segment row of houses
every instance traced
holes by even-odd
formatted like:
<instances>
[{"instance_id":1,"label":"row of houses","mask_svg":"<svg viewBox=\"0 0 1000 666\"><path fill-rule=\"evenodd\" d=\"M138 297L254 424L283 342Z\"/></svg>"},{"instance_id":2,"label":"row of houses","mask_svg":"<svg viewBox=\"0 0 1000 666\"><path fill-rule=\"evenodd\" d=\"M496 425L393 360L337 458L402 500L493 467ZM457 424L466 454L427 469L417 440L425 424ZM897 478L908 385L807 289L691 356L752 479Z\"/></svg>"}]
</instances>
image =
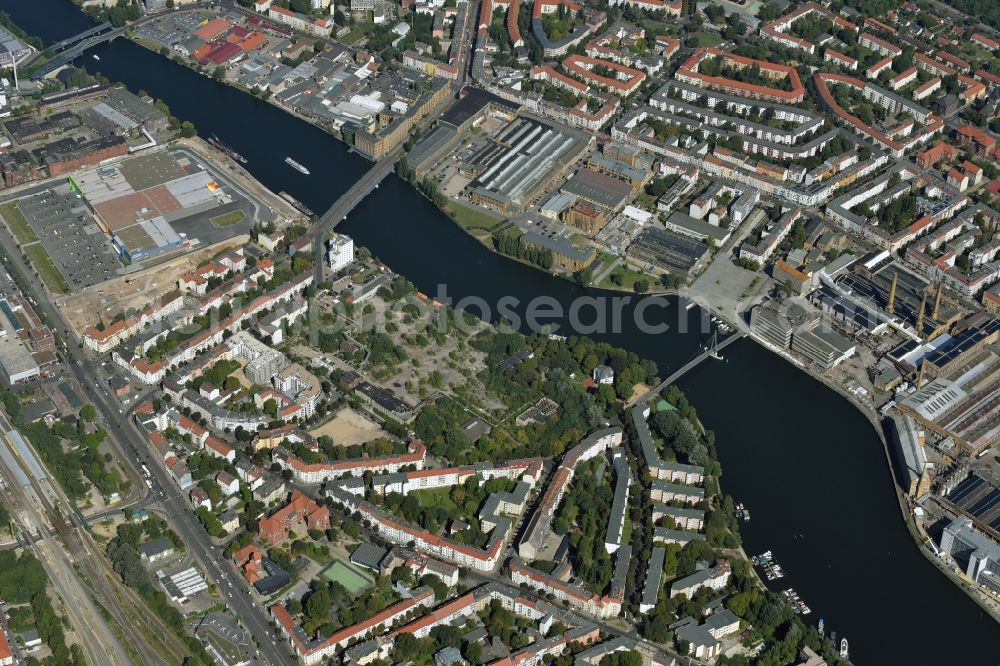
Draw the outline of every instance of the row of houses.
<instances>
[{"instance_id":1,"label":"row of houses","mask_svg":"<svg viewBox=\"0 0 1000 666\"><path fill-rule=\"evenodd\" d=\"M381 637L363 642L345 651L343 657L345 663L361 666L390 656L394 641L403 633L419 638L427 637L436 627L458 624L473 619L495 602L529 623L524 630L530 638L528 644L514 651L507 657L494 663L507 665L522 664L541 664L547 659L563 654L573 645L594 645L600 638L599 628L590 620L549 602L527 598L512 587L495 583L489 583L473 590L445 604ZM665 665L670 662L661 660L655 663ZM557 626L561 627L559 631L552 631Z\"/></svg>"},{"instance_id":2,"label":"row of houses","mask_svg":"<svg viewBox=\"0 0 1000 666\"><path fill-rule=\"evenodd\" d=\"M520 556L529 560L536 559L543 548L549 536L555 513L572 479L578 464L602 453L613 446L619 446L622 442L622 428L613 427L590 434L578 445L567 452L554 473L538 505L532 515L517 547Z\"/></svg>"},{"instance_id":3,"label":"row of houses","mask_svg":"<svg viewBox=\"0 0 1000 666\"><path fill-rule=\"evenodd\" d=\"M370 487L363 478L342 479L329 483L326 490L328 497L337 504L353 512L358 512L371 523L374 530L393 543L407 545L417 551L481 571L493 571L499 566L505 546L514 526L511 516L518 517L525 511L533 487L541 475L542 463L540 457L494 465L487 463L461 468L410 471L374 478ZM483 531L489 531L488 540L482 548L467 545L412 525L392 515L364 498L367 487L374 492L409 492L415 489L453 486L474 475L481 480L500 477L519 480L513 492L492 494L480 509L479 518Z\"/></svg>"},{"instance_id":4,"label":"row of houses","mask_svg":"<svg viewBox=\"0 0 1000 666\"><path fill-rule=\"evenodd\" d=\"M283 446L273 448L272 461L284 470L291 470L292 478L301 483L318 484L347 475L351 477L361 477L367 472L379 474L396 474L406 467L411 467L416 470L423 470L426 459L426 446L420 439L414 439L408 445L408 453L379 457L366 457L317 463L306 463Z\"/></svg>"},{"instance_id":5,"label":"row of houses","mask_svg":"<svg viewBox=\"0 0 1000 666\"><path fill-rule=\"evenodd\" d=\"M150 385L162 382L170 369L192 360L199 354L221 344L227 334L232 335L240 331L244 322L265 312L288 302L301 295L304 290L313 283L314 277L311 271L300 273L282 285L234 311L229 317L192 337L178 346L166 356L155 360L150 360L135 350L119 346L112 354L113 360L135 378L144 383Z\"/></svg>"}]
</instances>

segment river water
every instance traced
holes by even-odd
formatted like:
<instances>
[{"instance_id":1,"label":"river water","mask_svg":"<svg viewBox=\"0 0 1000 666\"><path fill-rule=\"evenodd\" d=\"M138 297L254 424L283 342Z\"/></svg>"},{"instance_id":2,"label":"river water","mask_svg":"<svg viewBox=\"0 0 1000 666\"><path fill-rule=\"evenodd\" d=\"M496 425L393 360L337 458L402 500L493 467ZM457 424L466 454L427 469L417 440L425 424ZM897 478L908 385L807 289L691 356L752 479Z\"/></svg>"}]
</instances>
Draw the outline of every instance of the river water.
<instances>
[{"instance_id":1,"label":"river water","mask_svg":"<svg viewBox=\"0 0 1000 666\"><path fill-rule=\"evenodd\" d=\"M850 638L852 660L859 664L997 664L997 624L923 558L907 533L895 501L891 477L877 433L847 400L756 344L745 339L726 349L724 361L705 361L679 383L696 406L704 423L715 431L724 472L723 490L748 506L754 520L742 530L749 554L771 549L788 574L780 587L794 587L812 608L811 623L824 617L827 629ZM247 169L270 189L292 193L316 211L323 211L369 166L333 137L256 98L215 82L120 38L95 49L77 63L165 101L175 116L194 123L203 137L213 133L248 158ZM577 297L611 297L611 293L585 289L488 252L406 184L391 176L338 227L428 294L456 299L479 297L493 309L503 296L518 300L512 311L524 318L526 302L542 294L567 311ZM670 302L653 301L645 313L648 322L670 324L666 333L649 334L636 325L637 300L623 305L620 330L593 335L657 361L662 377L688 360L705 341L696 308L688 312ZM23 28L50 43L87 29L89 21L66 0L0 0L0 6ZM283 163L290 155L313 170L308 178Z\"/></svg>"}]
</instances>

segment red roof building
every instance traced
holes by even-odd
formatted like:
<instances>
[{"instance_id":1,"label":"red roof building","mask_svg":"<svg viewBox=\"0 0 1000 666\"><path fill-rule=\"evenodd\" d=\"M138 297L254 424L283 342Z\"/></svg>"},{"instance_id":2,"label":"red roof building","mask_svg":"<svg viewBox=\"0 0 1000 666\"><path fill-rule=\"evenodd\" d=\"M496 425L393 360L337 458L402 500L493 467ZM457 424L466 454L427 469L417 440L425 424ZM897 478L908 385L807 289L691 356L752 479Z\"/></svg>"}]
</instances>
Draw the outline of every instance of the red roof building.
<instances>
[{"instance_id":1,"label":"red roof building","mask_svg":"<svg viewBox=\"0 0 1000 666\"><path fill-rule=\"evenodd\" d=\"M1000 85L1000 77L985 71L986 70L977 70L974 75L974 78L994 86Z\"/></svg>"},{"instance_id":2,"label":"red roof building","mask_svg":"<svg viewBox=\"0 0 1000 666\"><path fill-rule=\"evenodd\" d=\"M289 503L270 516L261 520L259 524L259 536L273 546L283 542L287 537L290 530L298 523L304 520L308 529L326 530L329 526L329 509L325 506L320 506L310 498L296 490L292 494Z\"/></svg>"},{"instance_id":3,"label":"red roof building","mask_svg":"<svg viewBox=\"0 0 1000 666\"><path fill-rule=\"evenodd\" d=\"M213 45L212 49L206 53L200 53L204 47L197 50L194 55L196 59L206 64L221 65L227 64L235 61L243 56L244 52L238 45L227 42L219 45Z\"/></svg>"},{"instance_id":4,"label":"red roof building","mask_svg":"<svg viewBox=\"0 0 1000 666\"><path fill-rule=\"evenodd\" d=\"M869 67L865 73L868 78L874 79L878 77L882 72L886 71L891 67L893 58L890 56L886 56Z\"/></svg>"},{"instance_id":5,"label":"red roof building","mask_svg":"<svg viewBox=\"0 0 1000 666\"><path fill-rule=\"evenodd\" d=\"M957 156L958 150L954 147L940 139L932 146L916 155L916 163L923 168L930 168L942 161L953 161Z\"/></svg>"},{"instance_id":6,"label":"red roof building","mask_svg":"<svg viewBox=\"0 0 1000 666\"><path fill-rule=\"evenodd\" d=\"M2 627L0 627L0 666L11 666L14 662L13 656L5 633Z\"/></svg>"},{"instance_id":7,"label":"red roof building","mask_svg":"<svg viewBox=\"0 0 1000 666\"><path fill-rule=\"evenodd\" d=\"M936 54L936 57L963 72L970 72L972 68L969 63L943 50L939 50Z\"/></svg>"},{"instance_id":8,"label":"red roof building","mask_svg":"<svg viewBox=\"0 0 1000 666\"><path fill-rule=\"evenodd\" d=\"M206 24L195 30L194 35L207 42L211 41L220 35L228 31L231 27L230 23L226 20L222 18L216 18L207 22Z\"/></svg>"},{"instance_id":9,"label":"red roof building","mask_svg":"<svg viewBox=\"0 0 1000 666\"><path fill-rule=\"evenodd\" d=\"M797 9L785 15L763 25L760 29L760 35L773 40L789 48L796 48L804 50L811 54L815 52L815 45L808 41L785 33L795 21L814 13L826 18L839 28L845 29L857 32L859 28L854 24L844 19L816 2L808 2Z\"/></svg>"},{"instance_id":10,"label":"red roof building","mask_svg":"<svg viewBox=\"0 0 1000 666\"><path fill-rule=\"evenodd\" d=\"M859 44L864 47L883 55L894 57L902 54L902 49L898 46L876 36L866 33L859 34Z\"/></svg>"},{"instance_id":11,"label":"red roof building","mask_svg":"<svg viewBox=\"0 0 1000 666\"><path fill-rule=\"evenodd\" d=\"M824 50L824 61L833 62L853 70L857 68L858 61L854 58L841 53L835 50L828 48Z\"/></svg>"},{"instance_id":12,"label":"red roof building","mask_svg":"<svg viewBox=\"0 0 1000 666\"><path fill-rule=\"evenodd\" d=\"M243 51L248 52L257 50L266 45L267 39L265 35L255 32L239 42L238 45Z\"/></svg>"},{"instance_id":13,"label":"red roof building","mask_svg":"<svg viewBox=\"0 0 1000 666\"><path fill-rule=\"evenodd\" d=\"M996 50L1000 47L1000 43L979 33L975 33L969 38L972 40L991 50Z\"/></svg>"},{"instance_id":14,"label":"red roof building","mask_svg":"<svg viewBox=\"0 0 1000 666\"><path fill-rule=\"evenodd\" d=\"M571 55L562 61L562 66L588 81L617 95L624 97L635 92L646 78L644 72L614 62L578 55ZM610 77L596 74L593 70L600 65L615 72L615 77Z\"/></svg>"},{"instance_id":15,"label":"red roof building","mask_svg":"<svg viewBox=\"0 0 1000 666\"><path fill-rule=\"evenodd\" d=\"M696 86L708 88L743 97L780 103L798 103L804 100L805 90L794 68L787 66L740 56L713 48L698 48L691 57L680 66L675 75L677 79ZM712 57L724 60L728 66L740 69L751 67L756 67L762 75L775 80L785 79L790 82L791 90L787 90L738 81L724 77L706 76L699 72L699 65L704 59Z\"/></svg>"},{"instance_id":16,"label":"red roof building","mask_svg":"<svg viewBox=\"0 0 1000 666\"><path fill-rule=\"evenodd\" d=\"M971 125L966 125L959 128L956 133L958 139L961 144L966 147L972 148L976 154L983 156L989 155L994 149L996 145L996 140L979 128Z\"/></svg>"}]
</instances>

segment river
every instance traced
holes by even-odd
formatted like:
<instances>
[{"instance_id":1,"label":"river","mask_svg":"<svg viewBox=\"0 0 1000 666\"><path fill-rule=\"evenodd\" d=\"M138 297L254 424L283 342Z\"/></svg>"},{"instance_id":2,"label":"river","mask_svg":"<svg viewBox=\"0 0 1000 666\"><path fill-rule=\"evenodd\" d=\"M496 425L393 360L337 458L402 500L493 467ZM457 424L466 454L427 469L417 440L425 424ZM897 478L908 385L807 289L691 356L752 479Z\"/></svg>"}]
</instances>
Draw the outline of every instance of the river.
<instances>
[{"instance_id":1,"label":"river","mask_svg":"<svg viewBox=\"0 0 1000 666\"><path fill-rule=\"evenodd\" d=\"M794 587L813 610L810 623L824 617L827 628L850 640L852 661L859 664L996 664L997 623L919 554L900 516L879 437L868 422L846 399L751 341L745 339L726 349L724 361L705 361L680 382L707 426L715 430L724 473L723 490L748 506L754 520L742 530L749 554L771 549L788 574L780 587ZM123 39L93 49L100 61L85 56L79 64L165 101L178 118L192 121L204 137L213 133L248 158L247 169L270 189L289 192L317 211L323 211L369 166L331 136L258 99L218 83ZM443 287L451 298L480 297L493 308L504 295L519 300L518 315L531 298L542 294L566 309L578 296L611 297L609 292L584 289L487 251L405 183L391 176L338 227L429 294L438 295ZM671 299L665 307L656 300L646 314L671 325L670 331L654 335L640 331L635 322L636 302L624 306L621 330L596 336L658 362L662 376L685 362L706 339L698 327L698 310L684 311ZM21 27L50 43L86 29L89 21L66 0L0 0L0 5ZM288 154L312 169L312 177L304 177L283 163Z\"/></svg>"}]
</instances>

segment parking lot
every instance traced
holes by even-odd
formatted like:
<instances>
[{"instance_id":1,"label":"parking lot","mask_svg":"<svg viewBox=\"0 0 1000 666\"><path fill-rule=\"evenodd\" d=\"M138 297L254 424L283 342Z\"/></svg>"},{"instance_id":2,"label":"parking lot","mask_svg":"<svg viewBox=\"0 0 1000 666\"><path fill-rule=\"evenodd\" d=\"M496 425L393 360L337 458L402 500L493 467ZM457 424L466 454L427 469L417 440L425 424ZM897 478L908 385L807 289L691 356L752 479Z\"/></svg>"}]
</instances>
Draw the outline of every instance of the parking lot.
<instances>
[{"instance_id":1,"label":"parking lot","mask_svg":"<svg viewBox=\"0 0 1000 666\"><path fill-rule=\"evenodd\" d=\"M83 201L66 185L57 187L17 201L19 208L38 237L49 256L72 290L82 289L115 277L122 266L107 237L94 222Z\"/></svg>"},{"instance_id":2,"label":"parking lot","mask_svg":"<svg viewBox=\"0 0 1000 666\"><path fill-rule=\"evenodd\" d=\"M195 31L211 15L201 12L195 12L172 16L167 16L161 19L153 21L137 28L137 36L151 40L166 46L171 46L175 43L185 38Z\"/></svg>"}]
</instances>

